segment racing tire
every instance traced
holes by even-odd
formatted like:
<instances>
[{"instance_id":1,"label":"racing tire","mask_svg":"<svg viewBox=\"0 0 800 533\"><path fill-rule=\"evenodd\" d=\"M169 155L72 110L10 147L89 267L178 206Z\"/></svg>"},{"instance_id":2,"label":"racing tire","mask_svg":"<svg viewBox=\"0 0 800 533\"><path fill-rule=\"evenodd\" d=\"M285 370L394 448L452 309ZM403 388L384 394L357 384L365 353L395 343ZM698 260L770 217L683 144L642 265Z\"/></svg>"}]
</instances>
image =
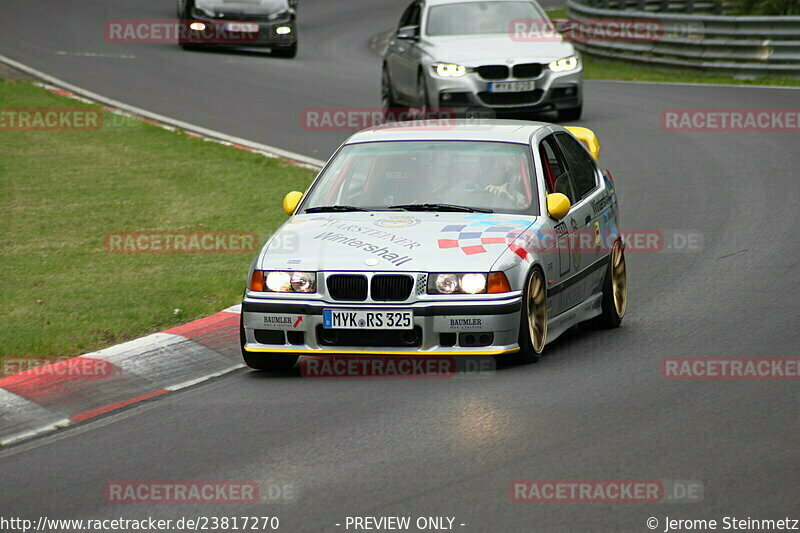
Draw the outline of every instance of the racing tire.
<instances>
[{"instance_id":1,"label":"racing tire","mask_svg":"<svg viewBox=\"0 0 800 533\"><path fill-rule=\"evenodd\" d=\"M242 356L245 363L248 367L255 370L281 372L287 372L293 369L300 356L289 354L274 354L254 353L248 352L244 349L246 341L242 318L240 318L240 343Z\"/></svg>"},{"instance_id":2,"label":"racing tire","mask_svg":"<svg viewBox=\"0 0 800 533\"><path fill-rule=\"evenodd\" d=\"M296 43L290 47L284 48L277 48L273 49L271 53L274 57L278 57L292 59L297 56L298 48L298 44Z\"/></svg>"},{"instance_id":3,"label":"racing tire","mask_svg":"<svg viewBox=\"0 0 800 533\"><path fill-rule=\"evenodd\" d=\"M571 108L558 110L557 115L557 119L560 121L576 121L580 119L582 115L582 104L578 106L573 108Z\"/></svg>"},{"instance_id":4,"label":"racing tire","mask_svg":"<svg viewBox=\"0 0 800 533\"><path fill-rule=\"evenodd\" d=\"M603 285L602 314L593 320L597 327L604 329L611 329L619 327L626 311L628 295L627 284L627 274L623 246L619 240L613 246Z\"/></svg>"},{"instance_id":5,"label":"racing tire","mask_svg":"<svg viewBox=\"0 0 800 533\"><path fill-rule=\"evenodd\" d=\"M519 336L518 341L520 350L511 358L513 362L521 364L529 364L538 362L544 350L547 340L547 308L546 285L544 273L536 266L528 276L522 298Z\"/></svg>"},{"instance_id":6,"label":"racing tire","mask_svg":"<svg viewBox=\"0 0 800 533\"><path fill-rule=\"evenodd\" d=\"M383 116L386 122L396 122L400 120L396 119L398 115L407 114L409 110L407 106L401 106L395 97L389 72L387 66L384 64L382 75L381 100Z\"/></svg>"}]
</instances>

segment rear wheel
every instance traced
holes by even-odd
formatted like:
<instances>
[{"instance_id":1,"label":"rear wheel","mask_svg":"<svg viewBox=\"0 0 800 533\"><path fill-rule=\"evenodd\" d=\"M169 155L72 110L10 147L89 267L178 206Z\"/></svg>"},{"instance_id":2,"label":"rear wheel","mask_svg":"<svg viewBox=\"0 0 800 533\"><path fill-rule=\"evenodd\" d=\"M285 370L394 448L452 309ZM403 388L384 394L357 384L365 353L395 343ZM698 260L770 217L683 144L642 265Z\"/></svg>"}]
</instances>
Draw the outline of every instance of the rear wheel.
<instances>
[{"instance_id":1,"label":"rear wheel","mask_svg":"<svg viewBox=\"0 0 800 533\"><path fill-rule=\"evenodd\" d=\"M524 364L534 363L538 361L544 349L547 338L547 308L546 285L543 273L536 267L529 276L523 296L519 339L520 351L514 356L514 361Z\"/></svg>"},{"instance_id":2,"label":"rear wheel","mask_svg":"<svg viewBox=\"0 0 800 533\"><path fill-rule=\"evenodd\" d=\"M243 319L240 318L240 340L241 352L245 363L249 368L257 370L285 372L291 370L295 365L299 357L291 354L278 354L256 353L245 351L246 338L243 323Z\"/></svg>"},{"instance_id":3,"label":"rear wheel","mask_svg":"<svg viewBox=\"0 0 800 533\"><path fill-rule=\"evenodd\" d=\"M602 303L602 314L594 320L597 326L608 329L619 327L626 311L628 294L627 285L627 274L623 248L620 241L616 241L612 250L609 264L604 281Z\"/></svg>"}]
</instances>

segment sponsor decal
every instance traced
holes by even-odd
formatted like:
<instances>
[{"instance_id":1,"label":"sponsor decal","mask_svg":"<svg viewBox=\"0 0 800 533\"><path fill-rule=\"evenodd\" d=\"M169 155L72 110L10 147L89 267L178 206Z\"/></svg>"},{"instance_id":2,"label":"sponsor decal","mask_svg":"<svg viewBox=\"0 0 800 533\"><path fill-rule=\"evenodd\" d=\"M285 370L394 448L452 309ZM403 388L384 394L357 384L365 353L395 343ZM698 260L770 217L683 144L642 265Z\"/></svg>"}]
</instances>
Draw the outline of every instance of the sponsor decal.
<instances>
[{"instance_id":1,"label":"sponsor decal","mask_svg":"<svg viewBox=\"0 0 800 533\"><path fill-rule=\"evenodd\" d=\"M579 241L578 226L575 220L571 219L570 223L573 233L573 238L572 247L574 251L573 256L573 265L576 271L579 269L580 264L582 256L581 248L582 248L581 244Z\"/></svg>"},{"instance_id":2,"label":"sponsor decal","mask_svg":"<svg viewBox=\"0 0 800 533\"><path fill-rule=\"evenodd\" d=\"M256 318L257 322L253 326L258 328L262 327L271 329L292 330L305 330L306 328L303 316L291 314L259 314L260 320ZM252 323L249 319L248 321L248 326Z\"/></svg>"},{"instance_id":3,"label":"sponsor decal","mask_svg":"<svg viewBox=\"0 0 800 533\"><path fill-rule=\"evenodd\" d=\"M387 228L398 228L414 226L420 224L420 220L414 217L404 216L399 216L395 217L392 217L381 219L375 222L374 225Z\"/></svg>"},{"instance_id":4,"label":"sponsor decal","mask_svg":"<svg viewBox=\"0 0 800 533\"><path fill-rule=\"evenodd\" d=\"M350 237L340 233L326 232L315 236L316 239L348 246L370 253L396 266L400 266L411 261L412 257L405 255L400 255L391 251L386 246L382 246L363 241L355 237Z\"/></svg>"},{"instance_id":5,"label":"sponsor decal","mask_svg":"<svg viewBox=\"0 0 800 533\"><path fill-rule=\"evenodd\" d=\"M439 231L445 234L437 241L439 249L459 249L466 255L482 254L487 252L487 246L501 245L510 249L520 257L527 261L531 260L530 254L518 242L527 242L532 239L534 233L533 220L527 219L510 219L496 215L476 214L465 218L466 224L448 224Z\"/></svg>"},{"instance_id":6,"label":"sponsor decal","mask_svg":"<svg viewBox=\"0 0 800 533\"><path fill-rule=\"evenodd\" d=\"M328 220L321 226L327 228L333 228L341 231L345 231L376 238L387 241L407 249L413 250L422 244L406 237L402 237L387 231L383 231L368 227L341 221L333 220ZM413 217L406 217L416 221ZM405 217L396 217L399 218L407 218ZM416 225L414 224L405 224L408 225ZM415 222L420 224L420 221ZM400 226L392 226L395 227L402 227Z\"/></svg>"},{"instance_id":7,"label":"sponsor decal","mask_svg":"<svg viewBox=\"0 0 800 533\"><path fill-rule=\"evenodd\" d=\"M595 215L602 211L611 204L611 195L606 195L596 200L591 200L590 203L593 209Z\"/></svg>"}]
</instances>

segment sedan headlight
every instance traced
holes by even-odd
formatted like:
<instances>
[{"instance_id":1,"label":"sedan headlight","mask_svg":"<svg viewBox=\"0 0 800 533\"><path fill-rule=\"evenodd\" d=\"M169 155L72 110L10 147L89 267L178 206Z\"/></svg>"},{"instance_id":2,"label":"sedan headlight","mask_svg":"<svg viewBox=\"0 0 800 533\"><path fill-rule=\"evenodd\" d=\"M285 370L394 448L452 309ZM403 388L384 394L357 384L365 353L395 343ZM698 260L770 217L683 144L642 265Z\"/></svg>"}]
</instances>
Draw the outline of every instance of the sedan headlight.
<instances>
[{"instance_id":1,"label":"sedan headlight","mask_svg":"<svg viewBox=\"0 0 800 533\"><path fill-rule=\"evenodd\" d=\"M505 274L501 272L494 272L490 273L434 273L429 275L428 279L427 294L472 294L495 293L502 293L511 291L510 285Z\"/></svg>"},{"instance_id":2,"label":"sedan headlight","mask_svg":"<svg viewBox=\"0 0 800 533\"><path fill-rule=\"evenodd\" d=\"M465 76L469 70L466 66L457 64L445 63L436 63L432 65L432 67L435 73L441 77L452 77L456 78Z\"/></svg>"},{"instance_id":3,"label":"sedan headlight","mask_svg":"<svg viewBox=\"0 0 800 533\"><path fill-rule=\"evenodd\" d=\"M316 272L282 271L265 271L255 270L251 279L250 286L250 290L258 292L297 293L312 293L316 292Z\"/></svg>"},{"instance_id":4,"label":"sedan headlight","mask_svg":"<svg viewBox=\"0 0 800 533\"><path fill-rule=\"evenodd\" d=\"M578 58L576 56L572 56L564 58L551 62L549 65L550 70L554 72L563 72L575 70L578 66Z\"/></svg>"}]
</instances>

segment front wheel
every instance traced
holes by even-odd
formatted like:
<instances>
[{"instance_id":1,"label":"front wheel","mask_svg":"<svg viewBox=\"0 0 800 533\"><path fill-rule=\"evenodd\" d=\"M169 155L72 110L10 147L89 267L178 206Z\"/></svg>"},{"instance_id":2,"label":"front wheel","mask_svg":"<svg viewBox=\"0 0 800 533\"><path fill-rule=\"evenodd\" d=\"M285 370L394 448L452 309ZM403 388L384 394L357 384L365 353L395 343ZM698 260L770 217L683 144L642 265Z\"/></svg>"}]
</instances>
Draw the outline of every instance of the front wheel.
<instances>
[{"instance_id":1,"label":"front wheel","mask_svg":"<svg viewBox=\"0 0 800 533\"><path fill-rule=\"evenodd\" d=\"M300 356L289 354L278 354L256 353L249 352L245 350L246 338L243 323L243 319L240 319L240 343L242 356L246 365L250 368L255 370L285 372L292 370Z\"/></svg>"},{"instance_id":2,"label":"front wheel","mask_svg":"<svg viewBox=\"0 0 800 533\"><path fill-rule=\"evenodd\" d=\"M272 50L272 54L274 57L289 58L295 58L297 54L298 50L298 44L296 43L286 48L275 48Z\"/></svg>"},{"instance_id":3,"label":"front wheel","mask_svg":"<svg viewBox=\"0 0 800 533\"><path fill-rule=\"evenodd\" d=\"M558 121L576 121L580 119L582 115L582 104L577 107L559 110L558 109L557 116Z\"/></svg>"},{"instance_id":4,"label":"front wheel","mask_svg":"<svg viewBox=\"0 0 800 533\"><path fill-rule=\"evenodd\" d=\"M543 273L539 268L535 268L531 273L528 278L523 296L519 338L520 350L514 358L515 362L526 364L534 363L538 361L545 347L547 338L547 309L546 284Z\"/></svg>"}]
</instances>

